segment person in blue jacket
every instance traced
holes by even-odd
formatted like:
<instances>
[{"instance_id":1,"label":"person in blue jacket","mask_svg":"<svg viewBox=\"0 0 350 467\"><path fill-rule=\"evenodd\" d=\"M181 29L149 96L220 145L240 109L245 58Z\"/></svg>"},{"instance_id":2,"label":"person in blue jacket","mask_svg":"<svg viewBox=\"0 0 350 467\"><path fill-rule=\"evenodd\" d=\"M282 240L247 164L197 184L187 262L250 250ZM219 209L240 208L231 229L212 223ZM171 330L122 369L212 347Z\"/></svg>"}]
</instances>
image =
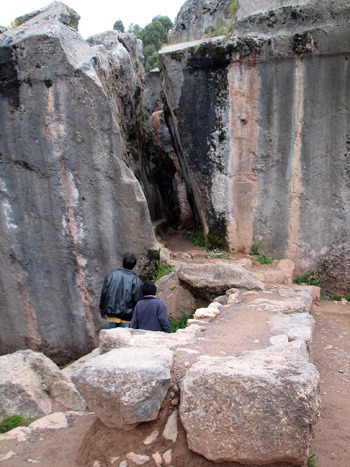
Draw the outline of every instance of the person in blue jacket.
<instances>
[{"instance_id":1,"label":"person in blue jacket","mask_svg":"<svg viewBox=\"0 0 350 467\"><path fill-rule=\"evenodd\" d=\"M162 300L155 297L157 290L156 286L152 281L146 280L142 287L143 298L136 304L132 320L131 327L135 329L141 329L155 331L161 331L170 333L170 325L166 306Z\"/></svg>"}]
</instances>

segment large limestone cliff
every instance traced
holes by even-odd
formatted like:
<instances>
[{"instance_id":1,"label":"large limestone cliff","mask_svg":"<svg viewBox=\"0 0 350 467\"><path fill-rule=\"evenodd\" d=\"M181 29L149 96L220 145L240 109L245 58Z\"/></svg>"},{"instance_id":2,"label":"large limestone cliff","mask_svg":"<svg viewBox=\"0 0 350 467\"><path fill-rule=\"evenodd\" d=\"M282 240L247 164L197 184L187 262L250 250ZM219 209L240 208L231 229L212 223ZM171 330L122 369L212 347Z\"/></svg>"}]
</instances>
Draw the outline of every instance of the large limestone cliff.
<instances>
[{"instance_id":1,"label":"large limestone cliff","mask_svg":"<svg viewBox=\"0 0 350 467\"><path fill-rule=\"evenodd\" d=\"M350 4L344 1L256 1L240 0L234 19L226 28L227 35L167 46L160 53L163 87L169 109L170 126L197 218L202 224L209 243L248 253L253 242L262 241L264 248L275 258L290 258L297 263L297 272L321 271L324 286L341 294L347 293L350 276L350 247L348 234L350 227L350 187L349 182L350 160L349 143L350 125L349 110ZM174 30L178 30L182 20L181 12L196 4L195 0L186 2L179 14ZM184 38L196 36L196 26L194 21L185 28Z\"/></svg>"},{"instance_id":2,"label":"large limestone cliff","mask_svg":"<svg viewBox=\"0 0 350 467\"><path fill-rule=\"evenodd\" d=\"M101 45L90 47L72 26L77 24L77 14L61 3L54 3L18 27L4 32L0 37L0 220L1 241L0 268L0 305L1 309L0 354L27 347L42 351L59 363L78 357L95 347L97 332L102 326L98 312L98 301L104 275L119 265L124 251L133 251L139 259L140 271L147 261L147 251L157 247L145 197L138 181L123 160L127 155L124 133L128 125L122 126L127 110L120 106L125 82L106 80L113 62L121 63L120 72L127 73L129 51L116 40L120 54ZM137 80L131 65L136 67L135 60L129 60L130 81L137 87Z\"/></svg>"}]
</instances>

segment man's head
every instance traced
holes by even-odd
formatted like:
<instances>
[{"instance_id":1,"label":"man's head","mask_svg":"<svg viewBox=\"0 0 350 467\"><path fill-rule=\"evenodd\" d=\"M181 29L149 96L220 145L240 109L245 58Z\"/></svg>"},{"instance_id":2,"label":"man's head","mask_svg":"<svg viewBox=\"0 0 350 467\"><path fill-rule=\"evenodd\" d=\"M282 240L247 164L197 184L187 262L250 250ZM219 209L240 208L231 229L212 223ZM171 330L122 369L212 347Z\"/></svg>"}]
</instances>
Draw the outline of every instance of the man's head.
<instances>
[{"instance_id":1,"label":"man's head","mask_svg":"<svg viewBox=\"0 0 350 467\"><path fill-rule=\"evenodd\" d=\"M144 296L151 295L155 295L157 291L156 285L151 281L150 280L146 280L143 285L142 288L142 292Z\"/></svg>"},{"instance_id":2,"label":"man's head","mask_svg":"<svg viewBox=\"0 0 350 467\"><path fill-rule=\"evenodd\" d=\"M135 267L137 261L135 256L132 253L128 252L123 255L123 257L122 264L124 268L131 270Z\"/></svg>"}]
</instances>

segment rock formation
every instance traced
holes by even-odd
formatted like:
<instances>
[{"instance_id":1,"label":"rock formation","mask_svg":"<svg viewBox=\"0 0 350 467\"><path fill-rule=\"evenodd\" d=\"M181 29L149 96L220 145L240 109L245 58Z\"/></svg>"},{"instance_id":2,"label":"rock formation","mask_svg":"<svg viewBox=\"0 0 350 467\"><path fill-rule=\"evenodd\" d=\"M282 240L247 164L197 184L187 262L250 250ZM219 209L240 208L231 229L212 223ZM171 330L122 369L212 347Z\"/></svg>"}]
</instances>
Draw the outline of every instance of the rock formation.
<instances>
[{"instance_id":1,"label":"rock formation","mask_svg":"<svg viewBox=\"0 0 350 467\"><path fill-rule=\"evenodd\" d=\"M253 242L261 241L266 252L285 262L289 259L296 263L295 273L320 270L323 286L341 295L349 294L350 264L349 232L350 223L349 74L348 67L350 6L345 0L319 2L306 0L301 4L293 0L187 1L180 10L173 33L173 40L197 40L165 47L160 54L160 69L147 77L145 95L141 44L132 34L110 31L84 41L77 31L79 16L64 4L56 3L18 19L19 27L0 30L0 155L1 311L0 350L2 354L25 348L42 351L61 364L85 354L97 346L97 331L103 326L96 308L104 275L119 264L123 252L130 249L139 257L139 272L144 271L158 248L151 222L163 218L175 228L198 224L202 225L208 246L249 252ZM284 279L284 271L276 270L261 274L260 280ZM153 81L154 93L147 83Z\"/></svg>"},{"instance_id":2,"label":"rock formation","mask_svg":"<svg viewBox=\"0 0 350 467\"><path fill-rule=\"evenodd\" d=\"M140 272L148 262L147 252L157 247L146 201L139 182L123 160L127 158L125 134L129 127L127 112L133 109L123 105L123 99L131 99L125 91L126 83L131 90L141 92L135 61L141 52L128 36L122 38L125 46L113 35L113 46L96 45L91 47L75 30L79 16L64 4L54 3L49 7L37 12L17 28L7 30L0 37L0 117L2 122L0 132L1 280L1 308L0 353L8 353L20 348L29 348L42 351L61 363L85 354L96 346L97 332L102 326L97 310L99 296L105 274L120 264L122 254L130 249L139 259Z\"/></svg>"},{"instance_id":3,"label":"rock formation","mask_svg":"<svg viewBox=\"0 0 350 467\"><path fill-rule=\"evenodd\" d=\"M38 417L52 413L53 402L58 402L64 407L75 410L86 410L86 404L68 377L63 374L57 366L47 357L40 353L34 352L30 350L21 350L14 353L0 357L0 418L20 414L26 417L31 418Z\"/></svg>"},{"instance_id":4,"label":"rock formation","mask_svg":"<svg viewBox=\"0 0 350 467\"><path fill-rule=\"evenodd\" d=\"M278 462L288 462L302 466L311 439L312 429L318 417L318 384L319 378L316 368L303 357L292 343L283 347L275 347L253 352L247 352L238 358L232 357L221 358L203 357L188 371L182 383L181 393L180 416L186 430L189 448L215 462L235 462L262 465Z\"/></svg>"},{"instance_id":5,"label":"rock formation","mask_svg":"<svg viewBox=\"0 0 350 467\"><path fill-rule=\"evenodd\" d=\"M135 347L115 349L91 360L73 374L72 379L90 407L108 428L121 428L127 431L131 430L140 423L156 419L162 403L171 385L171 377L170 372L174 353L165 348L139 348Z\"/></svg>"},{"instance_id":6,"label":"rock formation","mask_svg":"<svg viewBox=\"0 0 350 467\"><path fill-rule=\"evenodd\" d=\"M311 0L301 3L290 0L253 2L240 0L233 20L225 26L225 36L166 46L160 52L160 66L164 81L163 88L169 111L168 119L196 219L202 224L209 244L249 252L253 242L262 241L265 249L276 258L291 258L296 264L296 273L323 270L322 285L342 295L347 294L350 276L349 235L350 218L349 161L349 72L348 67L350 36L349 24L350 12L349 3L343 0L318 2ZM183 40L199 38L196 28L204 9L208 7L207 15L217 15L216 22L225 14L218 8L229 2L200 2L193 0L185 3L177 18L175 31L179 31L185 23ZM201 7L195 11L198 19L184 23L187 12L192 11L197 3Z\"/></svg>"}]
</instances>

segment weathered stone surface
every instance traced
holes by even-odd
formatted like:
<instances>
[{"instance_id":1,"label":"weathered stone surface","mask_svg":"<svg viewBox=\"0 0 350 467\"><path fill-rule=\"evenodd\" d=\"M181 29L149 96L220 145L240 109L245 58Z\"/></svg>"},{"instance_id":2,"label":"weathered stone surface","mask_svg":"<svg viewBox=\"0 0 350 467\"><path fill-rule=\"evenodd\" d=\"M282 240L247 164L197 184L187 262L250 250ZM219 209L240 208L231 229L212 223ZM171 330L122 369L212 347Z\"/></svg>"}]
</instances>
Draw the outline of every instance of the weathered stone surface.
<instances>
[{"instance_id":1,"label":"weathered stone surface","mask_svg":"<svg viewBox=\"0 0 350 467\"><path fill-rule=\"evenodd\" d=\"M73 384L63 375L57 366L50 359L39 353L28 350L24 351L18 351L12 354L0 357L0 416L4 417L20 413L28 417L33 417L46 415L51 413L52 407L52 401L57 401L67 408L78 410L85 410L86 406L85 402L80 395Z\"/></svg>"},{"instance_id":2,"label":"weathered stone surface","mask_svg":"<svg viewBox=\"0 0 350 467\"><path fill-rule=\"evenodd\" d=\"M269 330L272 335L285 334L288 338L289 341L293 341L299 339L303 340L309 345L312 339L315 324L315 320L311 314L307 313L295 313L287 315L282 313L278 313L270 318L269 317L268 324Z\"/></svg>"},{"instance_id":3,"label":"weathered stone surface","mask_svg":"<svg viewBox=\"0 0 350 467\"><path fill-rule=\"evenodd\" d=\"M200 308L195 311L194 318L197 319L201 320L202 319L208 319L212 320L216 318L220 313L219 309L215 308L211 308L207 307L209 308Z\"/></svg>"},{"instance_id":4,"label":"weathered stone surface","mask_svg":"<svg viewBox=\"0 0 350 467\"><path fill-rule=\"evenodd\" d=\"M174 27L169 33L171 43L182 42L201 38L205 35L215 35L215 32L226 23L229 23L234 15L230 16L227 10L232 1L233 0L187 0L182 6L176 18Z\"/></svg>"},{"instance_id":5,"label":"weathered stone surface","mask_svg":"<svg viewBox=\"0 0 350 467\"><path fill-rule=\"evenodd\" d=\"M146 74L145 79L145 89L143 95L143 105L145 113L147 117L151 116L154 111L158 110L162 107L161 92L162 88L161 83L161 76L159 68L156 68Z\"/></svg>"},{"instance_id":6,"label":"weathered stone surface","mask_svg":"<svg viewBox=\"0 0 350 467\"><path fill-rule=\"evenodd\" d=\"M182 314L192 314L196 308L196 302L194 297L189 290L181 286L177 274L173 271L172 273L164 276L156 282L157 290L157 296L166 303L168 315L176 319L182 316Z\"/></svg>"},{"instance_id":7,"label":"weathered stone surface","mask_svg":"<svg viewBox=\"0 0 350 467\"><path fill-rule=\"evenodd\" d=\"M117 348L132 347L166 347L169 349L175 349L181 346L185 346L190 343L195 339L195 336L201 332L202 328L200 325L192 324L184 329L177 330L176 333L169 333L123 328L118 328L100 331L100 342L99 344L101 353L105 353Z\"/></svg>"},{"instance_id":8,"label":"weathered stone surface","mask_svg":"<svg viewBox=\"0 0 350 467\"><path fill-rule=\"evenodd\" d=\"M32 431L29 427L25 427L21 426L13 429L6 433L2 434L0 434L0 439L1 441L6 440L15 440L19 442L23 442L27 441L28 437L31 433Z\"/></svg>"},{"instance_id":9,"label":"weathered stone surface","mask_svg":"<svg viewBox=\"0 0 350 467\"><path fill-rule=\"evenodd\" d=\"M97 348L93 350L93 351L70 364L61 370L63 375L70 380L71 379L71 375L78 369L82 367L85 363L101 354L101 352L99 348Z\"/></svg>"},{"instance_id":10,"label":"weathered stone surface","mask_svg":"<svg viewBox=\"0 0 350 467\"><path fill-rule=\"evenodd\" d=\"M296 298L277 301L279 300L267 299L263 298L254 300L249 303L249 307L254 308L260 311L267 310L272 312L287 313L302 313L306 311L305 304L303 300L298 297L294 297Z\"/></svg>"},{"instance_id":11,"label":"weathered stone surface","mask_svg":"<svg viewBox=\"0 0 350 467\"><path fill-rule=\"evenodd\" d=\"M57 413L53 413L44 417L40 418L40 419L35 421L29 425L29 428L33 430L54 430L67 428L68 424L66 414L62 412Z\"/></svg>"},{"instance_id":12,"label":"weathered stone surface","mask_svg":"<svg viewBox=\"0 0 350 467\"><path fill-rule=\"evenodd\" d=\"M292 284L293 283L295 267L295 263L292 261L288 259L283 259L279 261L278 260L277 268L283 272L285 280L288 284Z\"/></svg>"},{"instance_id":13,"label":"weathered stone surface","mask_svg":"<svg viewBox=\"0 0 350 467\"><path fill-rule=\"evenodd\" d=\"M159 431L158 430L154 430L143 442L143 444L147 446L147 445L152 444L155 442L159 435Z\"/></svg>"},{"instance_id":14,"label":"weathered stone surface","mask_svg":"<svg viewBox=\"0 0 350 467\"><path fill-rule=\"evenodd\" d=\"M135 72L136 66L125 47L118 41L118 65L113 60L114 49L108 50L101 44L91 48L70 24L76 20L76 13L63 4L55 3L21 25L0 35L1 78L0 93L0 147L1 159L0 170L1 306L0 354L27 347L42 351L59 363L65 363L87 353L97 346L97 331L103 326L96 311L103 279L106 273L120 264L122 254L129 249L136 255L141 270L147 261L147 250L157 248L146 201L139 183L122 159L126 151L124 132L128 128L127 115L133 108L120 106L124 83L138 87ZM123 79L111 73L117 66Z\"/></svg>"},{"instance_id":15,"label":"weathered stone surface","mask_svg":"<svg viewBox=\"0 0 350 467\"><path fill-rule=\"evenodd\" d=\"M320 288L312 286L300 286L294 285L287 288L281 287L274 287L271 292L275 293L286 299L292 300L296 299L304 301L305 311L311 311L313 301L320 298Z\"/></svg>"},{"instance_id":16,"label":"weathered stone surface","mask_svg":"<svg viewBox=\"0 0 350 467\"><path fill-rule=\"evenodd\" d=\"M150 461L150 457L146 455L137 454L133 452L129 452L131 453L126 454L127 459L128 459L136 465L143 465Z\"/></svg>"},{"instance_id":17,"label":"weathered stone surface","mask_svg":"<svg viewBox=\"0 0 350 467\"><path fill-rule=\"evenodd\" d=\"M180 410L180 417L186 431L190 449L215 462L235 462L258 465L285 462L302 465L307 458L313 427L317 419L319 407L318 386L319 376L315 366L306 361L297 349L291 345L282 347L271 347L264 350L244 353L240 358L228 357L221 358L203 357L189 369L182 383Z\"/></svg>"},{"instance_id":18,"label":"weathered stone surface","mask_svg":"<svg viewBox=\"0 0 350 467\"><path fill-rule=\"evenodd\" d=\"M307 0L301 4L295 1L240 0L229 40L209 40L168 46L160 51L160 66L164 79L164 91L169 109L168 115L178 157L186 171L185 179L194 209L208 239L216 236L225 237L230 248L248 253L253 242L261 240L265 249L275 258L290 258L296 265L295 274L322 269L322 280L329 290L332 286L344 295L348 289L350 270L349 226L350 222L350 192L348 178L350 156L347 138L349 131L348 57L350 40L350 3L342 0L320 2ZM202 6L207 3L194 1L184 3L184 10L197 3ZM194 23L205 21L199 9ZM328 219L320 231L319 219Z\"/></svg>"},{"instance_id":19,"label":"weathered stone surface","mask_svg":"<svg viewBox=\"0 0 350 467\"><path fill-rule=\"evenodd\" d=\"M96 414L105 425L110 428L121 428L129 431L141 422L154 420L157 416L161 405L171 384L170 372L173 356L173 352L165 348L136 348L129 348L115 349L91 360L73 374L72 379L87 402L90 409L94 410Z\"/></svg>"},{"instance_id":20,"label":"weathered stone surface","mask_svg":"<svg viewBox=\"0 0 350 467\"><path fill-rule=\"evenodd\" d=\"M251 289L264 289L264 284L253 274L241 267L234 264L216 262L207 264L191 263L174 262L176 272L180 280L186 283L198 293L209 299L216 296L220 295L233 287Z\"/></svg>"},{"instance_id":21,"label":"weathered stone surface","mask_svg":"<svg viewBox=\"0 0 350 467\"><path fill-rule=\"evenodd\" d=\"M170 416L167 422L163 432L163 437L167 440L169 440L175 443L177 439L178 433L178 425L177 427L178 421L178 410L176 409Z\"/></svg>"}]
</instances>

